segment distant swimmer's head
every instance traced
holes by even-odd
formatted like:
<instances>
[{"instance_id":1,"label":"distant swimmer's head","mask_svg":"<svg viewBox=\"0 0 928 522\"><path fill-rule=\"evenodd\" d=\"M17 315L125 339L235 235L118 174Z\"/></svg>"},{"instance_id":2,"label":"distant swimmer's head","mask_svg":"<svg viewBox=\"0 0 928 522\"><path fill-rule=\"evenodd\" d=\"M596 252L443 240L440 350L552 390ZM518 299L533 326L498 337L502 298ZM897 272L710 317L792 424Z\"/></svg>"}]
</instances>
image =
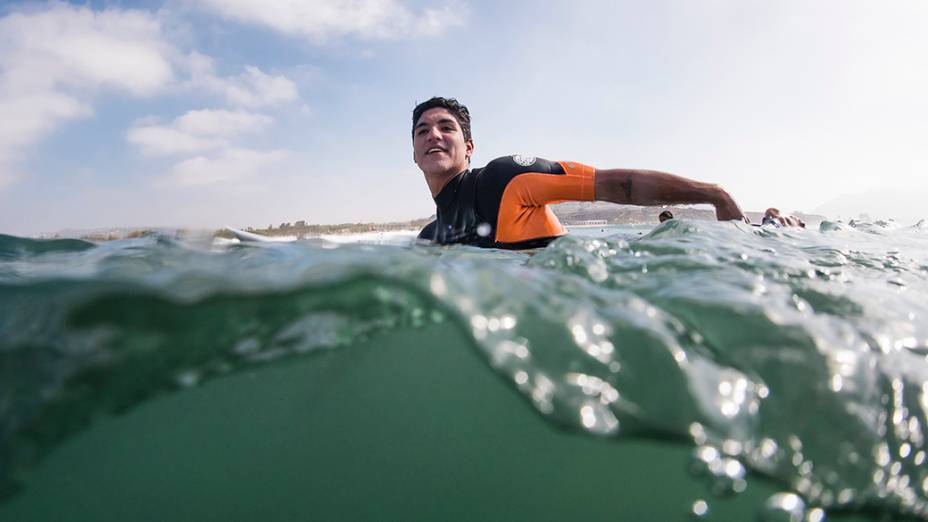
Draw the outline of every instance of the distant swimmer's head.
<instances>
[{"instance_id":1,"label":"distant swimmer's head","mask_svg":"<svg viewBox=\"0 0 928 522\"><path fill-rule=\"evenodd\" d=\"M771 207L771 208L766 209L764 216L764 218L779 218L780 216L780 211L776 208Z\"/></svg>"},{"instance_id":2,"label":"distant swimmer's head","mask_svg":"<svg viewBox=\"0 0 928 522\"><path fill-rule=\"evenodd\" d=\"M440 180L455 175L467 169L474 149L470 126L470 117L468 109L454 99L435 97L414 107L412 135L414 151L414 161L428 178L437 176Z\"/></svg>"},{"instance_id":3,"label":"distant swimmer's head","mask_svg":"<svg viewBox=\"0 0 928 522\"><path fill-rule=\"evenodd\" d=\"M672 213L670 211L666 210L660 213L658 217L660 222L661 223L674 218Z\"/></svg>"}]
</instances>

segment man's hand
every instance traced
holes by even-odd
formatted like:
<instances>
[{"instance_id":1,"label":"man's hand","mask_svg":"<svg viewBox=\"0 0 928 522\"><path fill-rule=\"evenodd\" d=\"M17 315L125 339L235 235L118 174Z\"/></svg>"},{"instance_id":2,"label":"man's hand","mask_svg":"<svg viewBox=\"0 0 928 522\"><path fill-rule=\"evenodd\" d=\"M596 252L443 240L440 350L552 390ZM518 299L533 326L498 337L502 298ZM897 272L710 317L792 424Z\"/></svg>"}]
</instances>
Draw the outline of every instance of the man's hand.
<instances>
[{"instance_id":1,"label":"man's hand","mask_svg":"<svg viewBox=\"0 0 928 522\"><path fill-rule=\"evenodd\" d=\"M737 220L749 223L748 219L743 213L739 206L729 194L719 187L718 192L717 200L714 204L716 211L717 220L722 221Z\"/></svg>"}]
</instances>

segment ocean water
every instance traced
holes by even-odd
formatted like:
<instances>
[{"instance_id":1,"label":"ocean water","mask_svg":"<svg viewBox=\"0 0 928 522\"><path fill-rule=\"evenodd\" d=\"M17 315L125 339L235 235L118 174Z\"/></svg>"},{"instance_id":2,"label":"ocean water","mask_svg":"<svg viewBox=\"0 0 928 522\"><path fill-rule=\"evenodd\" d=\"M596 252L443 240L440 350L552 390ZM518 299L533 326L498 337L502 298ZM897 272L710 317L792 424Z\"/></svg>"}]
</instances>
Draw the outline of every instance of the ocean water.
<instances>
[{"instance_id":1,"label":"ocean water","mask_svg":"<svg viewBox=\"0 0 928 522\"><path fill-rule=\"evenodd\" d=\"M400 235L373 245L321 241L220 245L155 236L102 243L0 237L0 520L570 520L928 520L928 299L928 225L823 222L817 230L789 230L725 223L673 220L659 226L580 229L533 253L426 246Z\"/></svg>"}]
</instances>

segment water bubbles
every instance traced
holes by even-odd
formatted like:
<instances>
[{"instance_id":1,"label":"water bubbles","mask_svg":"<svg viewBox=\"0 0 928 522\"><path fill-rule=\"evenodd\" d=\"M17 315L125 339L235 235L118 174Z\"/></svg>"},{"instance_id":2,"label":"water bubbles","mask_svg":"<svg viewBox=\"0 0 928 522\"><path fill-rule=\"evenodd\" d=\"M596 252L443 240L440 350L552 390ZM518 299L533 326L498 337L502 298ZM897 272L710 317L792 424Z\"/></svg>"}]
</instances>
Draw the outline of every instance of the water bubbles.
<instances>
[{"instance_id":1,"label":"water bubbles","mask_svg":"<svg viewBox=\"0 0 928 522\"><path fill-rule=\"evenodd\" d=\"M189 370L178 373L175 378L175 379L179 387L188 388L194 387L199 384L201 376L197 371Z\"/></svg>"},{"instance_id":2,"label":"water bubbles","mask_svg":"<svg viewBox=\"0 0 928 522\"><path fill-rule=\"evenodd\" d=\"M617 432L619 427L619 421L611 411L602 404L587 402L579 411L583 427L589 431L601 435L611 435Z\"/></svg>"},{"instance_id":3,"label":"water bubbles","mask_svg":"<svg viewBox=\"0 0 928 522\"><path fill-rule=\"evenodd\" d=\"M743 444L736 440L730 439L726 439L722 445L722 449L725 454L731 456L738 456L742 454L743 448Z\"/></svg>"},{"instance_id":4,"label":"water bubbles","mask_svg":"<svg viewBox=\"0 0 928 522\"><path fill-rule=\"evenodd\" d=\"M848 504L853 501L855 494L854 489L846 488L841 490L838 494L837 499L838 504L843 506Z\"/></svg>"},{"instance_id":5,"label":"water bubbles","mask_svg":"<svg viewBox=\"0 0 928 522\"><path fill-rule=\"evenodd\" d=\"M490 317L487 322L487 329L491 332L497 332L500 328L500 322L499 318L494 317Z\"/></svg>"},{"instance_id":6,"label":"water bubbles","mask_svg":"<svg viewBox=\"0 0 928 522\"><path fill-rule=\"evenodd\" d=\"M777 454L779 448L776 442L772 439L768 438L764 438L759 445L756 452L760 459L767 460L773 459Z\"/></svg>"},{"instance_id":7,"label":"water bubbles","mask_svg":"<svg viewBox=\"0 0 928 522\"><path fill-rule=\"evenodd\" d=\"M580 388L583 394L587 396L598 397L602 405L608 405L618 400L620 396L619 392L609 383L597 377L580 373L569 373L566 377L567 382L572 385Z\"/></svg>"},{"instance_id":8,"label":"water bubbles","mask_svg":"<svg viewBox=\"0 0 928 522\"><path fill-rule=\"evenodd\" d=\"M505 330L509 330L514 329L517 323L517 319L512 315L506 314L500 319L501 323L501 327Z\"/></svg>"},{"instance_id":9,"label":"water bubbles","mask_svg":"<svg viewBox=\"0 0 928 522\"><path fill-rule=\"evenodd\" d=\"M539 373L534 377L535 385L532 390L531 397L535 405L542 413L549 414L553 412L554 408L552 398L556 387L553 381L544 374Z\"/></svg>"},{"instance_id":10,"label":"water bubbles","mask_svg":"<svg viewBox=\"0 0 928 522\"><path fill-rule=\"evenodd\" d=\"M874 455L877 465L884 467L889 465L891 457L888 445L885 442L878 445L877 446L874 451Z\"/></svg>"},{"instance_id":11,"label":"water bubbles","mask_svg":"<svg viewBox=\"0 0 928 522\"><path fill-rule=\"evenodd\" d=\"M721 380L718 385L718 403L720 411L725 418L731 418L737 415L746 401L747 397L748 383L747 378L739 377Z\"/></svg>"},{"instance_id":12,"label":"water bubbles","mask_svg":"<svg viewBox=\"0 0 928 522\"><path fill-rule=\"evenodd\" d=\"M571 329L575 341L578 345L582 345L588 342L588 337L584 328L582 324L574 324Z\"/></svg>"},{"instance_id":13,"label":"water bubbles","mask_svg":"<svg viewBox=\"0 0 928 522\"><path fill-rule=\"evenodd\" d=\"M692 504L691 512L696 518L701 518L707 515L709 510L708 504L705 500L699 499Z\"/></svg>"},{"instance_id":14,"label":"water bubbles","mask_svg":"<svg viewBox=\"0 0 928 522\"><path fill-rule=\"evenodd\" d=\"M800 476L807 476L811 474L813 469L813 462L806 460L799 466L797 471Z\"/></svg>"},{"instance_id":15,"label":"water bubbles","mask_svg":"<svg viewBox=\"0 0 928 522\"><path fill-rule=\"evenodd\" d=\"M487 318L482 315L478 314L471 317L471 325L474 331L474 335L479 339L485 338L488 322Z\"/></svg>"},{"instance_id":16,"label":"water bubbles","mask_svg":"<svg viewBox=\"0 0 928 522\"><path fill-rule=\"evenodd\" d=\"M766 399L769 395L769 388L762 384L758 384L755 388L756 393L758 397L762 399Z\"/></svg>"},{"instance_id":17,"label":"water bubbles","mask_svg":"<svg viewBox=\"0 0 928 522\"><path fill-rule=\"evenodd\" d=\"M429 286L430 290L435 296L439 297L443 297L447 292L447 286L445 281L441 274L434 273L430 278Z\"/></svg>"},{"instance_id":18,"label":"water bubbles","mask_svg":"<svg viewBox=\"0 0 928 522\"><path fill-rule=\"evenodd\" d=\"M251 355L261 350L261 343L257 338L251 337L246 337L246 338L239 340L232 349L233 352L239 355Z\"/></svg>"},{"instance_id":19,"label":"water bubbles","mask_svg":"<svg viewBox=\"0 0 928 522\"><path fill-rule=\"evenodd\" d=\"M693 451L690 469L694 475L708 475L711 481L711 489L714 494L719 495L735 494L743 492L748 487L745 478L746 470L743 464L736 459L723 457L721 452L713 446L700 446Z\"/></svg>"},{"instance_id":20,"label":"water bubbles","mask_svg":"<svg viewBox=\"0 0 928 522\"><path fill-rule=\"evenodd\" d=\"M793 493L777 493L768 498L762 510L761 519L764 522L803 522L805 515L805 504L799 496Z\"/></svg>"},{"instance_id":21,"label":"water bubbles","mask_svg":"<svg viewBox=\"0 0 928 522\"><path fill-rule=\"evenodd\" d=\"M902 464L899 462L894 462L890 467L890 474L894 476L896 476L900 474L902 469Z\"/></svg>"},{"instance_id":22,"label":"water bubbles","mask_svg":"<svg viewBox=\"0 0 928 522\"><path fill-rule=\"evenodd\" d=\"M596 423L596 417L594 411L592 407L588 405L581 407L580 412L583 426L588 429L592 428Z\"/></svg>"},{"instance_id":23,"label":"water bubbles","mask_svg":"<svg viewBox=\"0 0 928 522\"><path fill-rule=\"evenodd\" d=\"M882 485L885 479L885 473L881 468L873 472L872 479L873 483L878 486Z\"/></svg>"},{"instance_id":24,"label":"water bubbles","mask_svg":"<svg viewBox=\"0 0 928 522\"><path fill-rule=\"evenodd\" d=\"M813 508L807 512L805 522L823 522L825 519L825 511L820 508Z\"/></svg>"},{"instance_id":25,"label":"water bubbles","mask_svg":"<svg viewBox=\"0 0 928 522\"><path fill-rule=\"evenodd\" d=\"M591 280L597 283L601 283L607 280L609 276L609 272L605 263L600 259L591 260L586 269Z\"/></svg>"},{"instance_id":26,"label":"water bubbles","mask_svg":"<svg viewBox=\"0 0 928 522\"><path fill-rule=\"evenodd\" d=\"M720 459L721 454L714 446L699 446L694 452L693 456L696 461L705 465L706 466L693 468L695 470L700 472L703 468L707 469Z\"/></svg>"},{"instance_id":27,"label":"water bubbles","mask_svg":"<svg viewBox=\"0 0 928 522\"><path fill-rule=\"evenodd\" d=\"M926 459L926 455L925 451L921 450L916 453L914 458L913 461L915 465L920 466L924 463Z\"/></svg>"},{"instance_id":28,"label":"water bubbles","mask_svg":"<svg viewBox=\"0 0 928 522\"><path fill-rule=\"evenodd\" d=\"M704 427L698 422L693 422L695 423L691 423L688 430L695 444L699 446L704 445L707 439Z\"/></svg>"}]
</instances>

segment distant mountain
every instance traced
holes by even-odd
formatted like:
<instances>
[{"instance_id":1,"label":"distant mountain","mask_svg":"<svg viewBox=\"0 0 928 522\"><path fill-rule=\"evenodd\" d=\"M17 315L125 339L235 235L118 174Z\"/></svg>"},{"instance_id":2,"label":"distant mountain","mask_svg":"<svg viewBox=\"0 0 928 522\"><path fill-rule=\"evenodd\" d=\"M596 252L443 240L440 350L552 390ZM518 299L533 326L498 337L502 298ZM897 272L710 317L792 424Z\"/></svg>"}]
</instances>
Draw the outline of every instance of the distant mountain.
<instances>
[{"instance_id":1,"label":"distant mountain","mask_svg":"<svg viewBox=\"0 0 928 522\"><path fill-rule=\"evenodd\" d=\"M651 224L658 223L658 215L665 210L670 210L675 218L702 220L716 220L715 211L708 208L698 208L682 206L649 207L641 206L621 205L605 202L565 202L551 207L560 220L567 225L596 220L604 220L609 224ZM814 227L824 220L824 216L814 214L796 213L807 224ZM764 212L746 211L747 217L754 223L760 223Z\"/></svg>"},{"instance_id":2,"label":"distant mountain","mask_svg":"<svg viewBox=\"0 0 928 522\"><path fill-rule=\"evenodd\" d=\"M862 217L866 220L885 219L891 218L902 224L913 224L927 217L926 204L928 200L928 187L917 187L909 189L893 188L878 189L864 193L842 195L815 209L816 212L826 215L835 219L858 219Z\"/></svg>"}]
</instances>

